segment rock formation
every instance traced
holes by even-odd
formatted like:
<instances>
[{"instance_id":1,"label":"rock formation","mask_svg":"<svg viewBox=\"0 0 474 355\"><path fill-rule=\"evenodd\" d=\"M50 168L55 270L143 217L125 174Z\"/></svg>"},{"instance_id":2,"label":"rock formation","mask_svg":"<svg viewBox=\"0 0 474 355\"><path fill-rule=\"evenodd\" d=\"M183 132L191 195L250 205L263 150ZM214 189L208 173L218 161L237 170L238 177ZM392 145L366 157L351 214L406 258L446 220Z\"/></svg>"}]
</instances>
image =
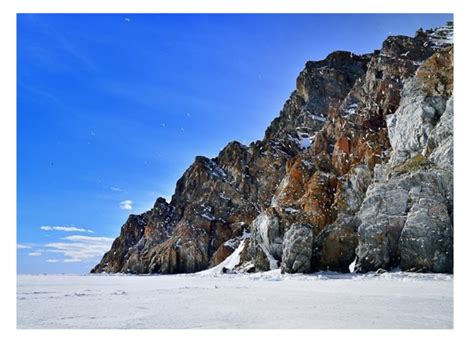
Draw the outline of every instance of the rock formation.
<instances>
[{"instance_id":1,"label":"rock formation","mask_svg":"<svg viewBox=\"0 0 474 355\"><path fill-rule=\"evenodd\" d=\"M151 210L139 215L131 215L112 246L92 272L157 273L185 273L196 272L217 265L239 249L240 262L234 269L245 271L263 271L280 267L284 273L309 272L324 270L348 272L351 264L358 273L399 267L403 270L426 272L453 272L453 65L452 24L434 30L418 30L415 37L389 36L375 53L361 55L340 51L329 54L324 60L308 62L296 80L296 89L267 129L263 139L247 146L232 141L214 158L198 157L179 180L170 203L159 197Z\"/></svg>"}]
</instances>

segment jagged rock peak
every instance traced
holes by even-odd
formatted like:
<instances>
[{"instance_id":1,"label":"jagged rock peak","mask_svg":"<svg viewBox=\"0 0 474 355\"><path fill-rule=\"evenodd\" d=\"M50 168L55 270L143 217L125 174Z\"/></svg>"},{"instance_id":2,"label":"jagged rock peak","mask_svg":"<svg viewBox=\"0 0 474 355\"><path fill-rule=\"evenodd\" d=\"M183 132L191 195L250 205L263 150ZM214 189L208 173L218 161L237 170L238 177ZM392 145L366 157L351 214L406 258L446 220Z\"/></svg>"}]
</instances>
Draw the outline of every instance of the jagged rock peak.
<instances>
[{"instance_id":1,"label":"jagged rock peak","mask_svg":"<svg viewBox=\"0 0 474 355\"><path fill-rule=\"evenodd\" d=\"M322 60L307 62L296 80L296 87L278 115L267 128L263 139L246 146L236 141L229 142L214 159L198 156L178 181L171 202L159 197L151 210L139 215L131 215L122 227L120 235L92 272L163 273L196 272L210 267L227 271L227 257L240 261L232 264L235 270L249 272L280 268L286 273L324 270L365 272L399 267L403 270L430 272L453 272L453 161L452 157L453 137L453 23L430 30L418 30L415 36L389 36L380 49L370 54L358 55L344 51L333 52Z\"/></svg>"}]
</instances>

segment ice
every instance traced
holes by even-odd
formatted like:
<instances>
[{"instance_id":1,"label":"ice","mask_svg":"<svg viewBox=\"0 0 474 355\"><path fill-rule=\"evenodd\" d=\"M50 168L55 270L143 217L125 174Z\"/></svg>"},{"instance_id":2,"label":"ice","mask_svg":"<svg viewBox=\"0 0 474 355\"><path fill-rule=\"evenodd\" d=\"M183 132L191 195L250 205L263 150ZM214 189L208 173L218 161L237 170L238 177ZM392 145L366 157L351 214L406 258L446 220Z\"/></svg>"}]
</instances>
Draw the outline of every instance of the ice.
<instances>
[{"instance_id":1,"label":"ice","mask_svg":"<svg viewBox=\"0 0 474 355\"><path fill-rule=\"evenodd\" d=\"M443 274L420 274L397 272L380 274L342 274L326 272L307 275L284 275L277 269L266 273L244 274L200 274L144 276L110 275L19 275L17 279L17 328L152 328L157 329L182 328L453 328L453 276Z\"/></svg>"},{"instance_id":2,"label":"ice","mask_svg":"<svg viewBox=\"0 0 474 355\"><path fill-rule=\"evenodd\" d=\"M355 270L355 267L357 259L356 257L351 264L349 266L349 270L352 274Z\"/></svg>"}]
</instances>

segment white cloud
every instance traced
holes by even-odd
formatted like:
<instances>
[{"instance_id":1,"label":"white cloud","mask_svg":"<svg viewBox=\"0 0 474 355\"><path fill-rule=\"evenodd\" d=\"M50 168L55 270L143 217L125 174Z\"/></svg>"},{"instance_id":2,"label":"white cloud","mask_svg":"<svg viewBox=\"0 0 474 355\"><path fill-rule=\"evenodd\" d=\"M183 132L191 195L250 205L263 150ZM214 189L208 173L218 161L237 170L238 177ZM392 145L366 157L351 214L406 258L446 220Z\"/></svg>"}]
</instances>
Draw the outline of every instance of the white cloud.
<instances>
[{"instance_id":1,"label":"white cloud","mask_svg":"<svg viewBox=\"0 0 474 355\"><path fill-rule=\"evenodd\" d=\"M50 231L56 231L75 232L83 232L94 233L94 231L89 229L73 227L74 226L41 226L40 228L41 230Z\"/></svg>"},{"instance_id":2,"label":"white cloud","mask_svg":"<svg viewBox=\"0 0 474 355\"><path fill-rule=\"evenodd\" d=\"M66 263L71 263L82 262L82 259L64 259L63 262Z\"/></svg>"},{"instance_id":3,"label":"white cloud","mask_svg":"<svg viewBox=\"0 0 474 355\"><path fill-rule=\"evenodd\" d=\"M102 237L96 237L77 235L73 235L62 238L61 239L73 241L85 242L94 243L105 243L112 242L116 238Z\"/></svg>"},{"instance_id":4,"label":"white cloud","mask_svg":"<svg viewBox=\"0 0 474 355\"><path fill-rule=\"evenodd\" d=\"M114 191L115 192L123 192L123 191L122 189L118 187L113 186L109 188L111 189L110 190Z\"/></svg>"},{"instance_id":5,"label":"white cloud","mask_svg":"<svg viewBox=\"0 0 474 355\"><path fill-rule=\"evenodd\" d=\"M31 249L31 246L26 245L22 244L17 244L17 249Z\"/></svg>"},{"instance_id":6,"label":"white cloud","mask_svg":"<svg viewBox=\"0 0 474 355\"><path fill-rule=\"evenodd\" d=\"M51 263L56 263L60 261L57 259L47 259L46 262Z\"/></svg>"},{"instance_id":7,"label":"white cloud","mask_svg":"<svg viewBox=\"0 0 474 355\"><path fill-rule=\"evenodd\" d=\"M95 237L79 235L72 235L60 239L65 241L63 242L56 242L45 244L49 248L47 252L62 254L65 258L64 262L78 262L101 257L106 252L109 250L114 238L102 237Z\"/></svg>"},{"instance_id":8,"label":"white cloud","mask_svg":"<svg viewBox=\"0 0 474 355\"><path fill-rule=\"evenodd\" d=\"M120 208L124 210L132 210L133 206L132 207L133 202L130 200L126 200L121 202L120 203Z\"/></svg>"},{"instance_id":9,"label":"white cloud","mask_svg":"<svg viewBox=\"0 0 474 355\"><path fill-rule=\"evenodd\" d=\"M30 256L34 256L35 257L40 256L43 254L40 252L32 252L27 254Z\"/></svg>"}]
</instances>

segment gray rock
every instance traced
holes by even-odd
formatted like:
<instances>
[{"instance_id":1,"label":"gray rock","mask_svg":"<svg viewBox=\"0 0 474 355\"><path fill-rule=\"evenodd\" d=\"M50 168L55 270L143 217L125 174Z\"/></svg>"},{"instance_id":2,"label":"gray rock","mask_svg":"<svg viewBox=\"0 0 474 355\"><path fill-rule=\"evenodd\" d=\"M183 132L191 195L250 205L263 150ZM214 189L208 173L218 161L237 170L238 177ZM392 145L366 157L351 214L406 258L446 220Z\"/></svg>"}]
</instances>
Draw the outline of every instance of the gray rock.
<instances>
[{"instance_id":1,"label":"gray rock","mask_svg":"<svg viewBox=\"0 0 474 355\"><path fill-rule=\"evenodd\" d=\"M352 168L352 169L347 175L346 179L342 180L338 196L335 198L341 202L338 207L338 213L353 215L358 211L365 197L366 191L372 180L371 172L366 164L358 164Z\"/></svg>"},{"instance_id":2,"label":"gray rock","mask_svg":"<svg viewBox=\"0 0 474 355\"><path fill-rule=\"evenodd\" d=\"M449 214L446 206L443 202L433 198L427 197L425 198L420 198L410 211L400 237L400 267L402 270L413 271L453 273L453 231Z\"/></svg>"},{"instance_id":3,"label":"gray rock","mask_svg":"<svg viewBox=\"0 0 474 355\"><path fill-rule=\"evenodd\" d=\"M361 223L358 229L359 241L356 251L357 256L356 271L361 272L374 271L380 268L388 268L398 262L397 256L398 250L398 241L406 219L405 215L408 203L408 191L402 187L401 181L391 181L385 184L378 183L371 186L367 192L367 196L364 201L358 216Z\"/></svg>"},{"instance_id":4,"label":"gray rock","mask_svg":"<svg viewBox=\"0 0 474 355\"><path fill-rule=\"evenodd\" d=\"M311 270L311 264L313 240L313 231L311 226L300 224L293 224L288 231L284 234L282 263L281 266L282 273L309 273Z\"/></svg>"},{"instance_id":5,"label":"gray rock","mask_svg":"<svg viewBox=\"0 0 474 355\"><path fill-rule=\"evenodd\" d=\"M326 271L349 272L349 267L356 256L355 251L358 244L357 226L357 222L355 218L346 216L340 216L334 224L328 225L318 234L314 241L312 267L313 271Z\"/></svg>"},{"instance_id":6,"label":"gray rock","mask_svg":"<svg viewBox=\"0 0 474 355\"><path fill-rule=\"evenodd\" d=\"M431 168L405 172L401 175L395 176L385 183L377 183L370 187L358 216L361 223L358 229L359 239L359 244L356 250L357 257L356 270L360 272L374 271L380 268L388 269L393 266L397 266L402 258L407 265L416 265L414 254L423 249L422 244L427 244L426 238L419 238L422 233L428 234L433 231L433 238L440 233L443 242L438 245L443 247L438 251L444 253L452 247L452 230L450 212L451 204L450 179L443 170L431 167ZM430 253L427 248L425 253L420 255L421 259L427 258ZM401 246L402 235L406 236L404 247ZM409 248L418 245L408 254ZM435 270L427 267L424 269L433 271ZM409 237L413 234L417 237ZM423 269L420 265L419 270Z\"/></svg>"},{"instance_id":7,"label":"gray rock","mask_svg":"<svg viewBox=\"0 0 474 355\"><path fill-rule=\"evenodd\" d=\"M422 90L420 80L416 78L412 78L407 81L402 91L402 98L399 107L395 113L386 117L389 138L393 151L391 158L391 163L400 163L420 153L425 147L428 141L428 137L438 122L446 107L446 99L440 96L430 97Z\"/></svg>"},{"instance_id":8,"label":"gray rock","mask_svg":"<svg viewBox=\"0 0 474 355\"><path fill-rule=\"evenodd\" d=\"M423 153L425 156L429 156L430 161L431 161L440 167L451 170L453 166L453 116L454 118L453 109L453 98L451 97L446 104L446 109L440 119L438 124L436 126L430 133Z\"/></svg>"}]
</instances>

